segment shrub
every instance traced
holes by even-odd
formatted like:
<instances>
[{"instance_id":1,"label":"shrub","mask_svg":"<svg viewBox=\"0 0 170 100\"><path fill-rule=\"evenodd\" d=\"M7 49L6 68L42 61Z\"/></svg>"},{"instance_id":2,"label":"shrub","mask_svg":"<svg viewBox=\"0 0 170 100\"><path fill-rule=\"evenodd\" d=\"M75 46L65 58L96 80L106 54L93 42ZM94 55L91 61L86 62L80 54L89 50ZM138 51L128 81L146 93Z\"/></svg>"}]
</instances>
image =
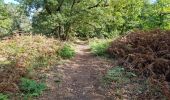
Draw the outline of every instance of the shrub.
<instances>
[{"instance_id":1,"label":"shrub","mask_svg":"<svg viewBox=\"0 0 170 100\"><path fill-rule=\"evenodd\" d=\"M9 100L7 95L5 95L1 93L0 94L0 100Z\"/></svg>"},{"instance_id":2,"label":"shrub","mask_svg":"<svg viewBox=\"0 0 170 100\"><path fill-rule=\"evenodd\" d=\"M170 82L170 56L170 32L169 30L165 31L157 29L158 30L146 31L137 31L130 33L125 36L119 38L114 41L113 42L108 49L108 54L109 52L110 56L118 58L118 61L119 65L123 66L131 70L135 71L140 75L145 78L148 79L151 84L151 85L155 85L156 87L160 87L161 90L164 95L168 98L170 98L170 91L168 82Z\"/></svg>"},{"instance_id":3,"label":"shrub","mask_svg":"<svg viewBox=\"0 0 170 100\"><path fill-rule=\"evenodd\" d=\"M167 31L156 30L152 31L139 31L133 32L123 37L119 38L112 43L108 50L109 55L120 59L119 60L120 64L122 64L127 68L137 71L140 73L145 74L143 73L148 73L148 74L144 76L154 76L154 78L156 78L160 79L161 76L164 75L167 81L170 76L170 71L169 73L170 68L167 66L170 66L170 54L170 31Z\"/></svg>"},{"instance_id":4,"label":"shrub","mask_svg":"<svg viewBox=\"0 0 170 100\"><path fill-rule=\"evenodd\" d=\"M52 38L48 38L44 36L38 35L30 35L28 36L14 36L10 39L2 40L0 43L0 87L0 92L7 92L5 91L13 92L17 92L18 90L17 84L19 80L22 76L24 76L29 72L28 69L34 69L34 70L38 67L45 67L49 66L54 63L59 60L57 59L59 58L57 53L61 46L60 47L60 42Z\"/></svg>"},{"instance_id":5,"label":"shrub","mask_svg":"<svg viewBox=\"0 0 170 100\"><path fill-rule=\"evenodd\" d=\"M33 96L39 96L42 92L43 91L46 89L46 85L43 83L37 83L36 81L24 78L22 78L21 81L20 86L19 84L20 88L20 89L24 94L32 97Z\"/></svg>"},{"instance_id":6,"label":"shrub","mask_svg":"<svg viewBox=\"0 0 170 100\"><path fill-rule=\"evenodd\" d=\"M93 40L95 41L91 41L90 44L91 49L92 53L98 56L105 56L106 55L106 51L109 45L109 40Z\"/></svg>"},{"instance_id":7,"label":"shrub","mask_svg":"<svg viewBox=\"0 0 170 100\"><path fill-rule=\"evenodd\" d=\"M75 51L72 47L67 44L66 44L61 48L63 49L59 50L59 56L61 56L63 58L73 58L71 57L75 56Z\"/></svg>"},{"instance_id":8,"label":"shrub","mask_svg":"<svg viewBox=\"0 0 170 100\"><path fill-rule=\"evenodd\" d=\"M0 56L2 56L7 59L6 60L10 62L17 67L27 67L31 66L36 67L37 64L35 63L39 63L38 65L42 65L46 66L52 63L52 59L56 59L57 55L56 55L59 49L60 45L59 41L53 40L55 39L44 37L46 36L37 35L33 36L31 35L29 36L15 36L11 39L7 40L4 40L0 42Z\"/></svg>"}]
</instances>

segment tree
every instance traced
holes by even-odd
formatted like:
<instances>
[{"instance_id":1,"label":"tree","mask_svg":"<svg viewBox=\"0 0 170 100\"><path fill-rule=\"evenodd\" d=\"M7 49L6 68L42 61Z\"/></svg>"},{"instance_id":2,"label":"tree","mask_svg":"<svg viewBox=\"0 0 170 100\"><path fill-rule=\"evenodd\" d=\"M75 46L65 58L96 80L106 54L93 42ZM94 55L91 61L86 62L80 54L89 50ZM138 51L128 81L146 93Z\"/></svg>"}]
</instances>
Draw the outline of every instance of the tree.
<instances>
[{"instance_id":1,"label":"tree","mask_svg":"<svg viewBox=\"0 0 170 100\"><path fill-rule=\"evenodd\" d=\"M113 12L113 22L112 22L115 27L116 30L120 31L120 34L124 34L125 32L135 28L138 28L140 23L139 21L140 21L139 15L140 17L141 15L141 11L143 7L144 1L142 0L127 0L129 1L125 0L112 0L111 5L112 3L113 8L111 9L113 9L112 14Z\"/></svg>"},{"instance_id":2,"label":"tree","mask_svg":"<svg viewBox=\"0 0 170 100\"><path fill-rule=\"evenodd\" d=\"M7 10L6 11L7 7L3 1L4 0L0 0L0 36L2 36L8 33L12 28L12 20L10 16L10 14Z\"/></svg>"},{"instance_id":3,"label":"tree","mask_svg":"<svg viewBox=\"0 0 170 100\"><path fill-rule=\"evenodd\" d=\"M51 35L51 34L56 36L56 37L64 39L68 39L70 36L77 35L75 34L76 32L78 36L82 31L87 29L88 30L87 32L91 33L95 31L99 28L102 27L101 22L105 22L100 18L105 15L103 14L106 7L108 6L106 0L88 0L90 1L82 0L39 0L33 0L35 1L29 0L21 0L23 1L19 1L22 5L23 3L23 9L25 6L25 10L29 13L32 10L36 10L34 15L33 18L33 23L34 31L37 32L38 32ZM43 27L43 31L42 29Z\"/></svg>"},{"instance_id":4,"label":"tree","mask_svg":"<svg viewBox=\"0 0 170 100\"><path fill-rule=\"evenodd\" d=\"M147 29L167 27L168 23L164 21L169 17L164 13L165 9L169 9L168 4L169 0L157 0L157 2L153 3L148 2L148 0L87 0L33 0L17 0L27 14L31 15L33 30L34 33L42 33L50 36L54 36L63 40L67 40L73 36L90 37L110 37L116 34L123 34L136 28L139 29Z\"/></svg>"},{"instance_id":5,"label":"tree","mask_svg":"<svg viewBox=\"0 0 170 100\"><path fill-rule=\"evenodd\" d=\"M31 29L31 23L29 19L21 8L20 5L9 3L11 4L6 4L1 0L0 3L0 30L1 36L7 35L12 33L12 32L16 30L20 30L26 32L30 31Z\"/></svg>"},{"instance_id":6,"label":"tree","mask_svg":"<svg viewBox=\"0 0 170 100\"><path fill-rule=\"evenodd\" d=\"M168 18L170 18L169 14L170 12L170 10L167 9L170 9L170 1L168 0L158 0L154 3L145 2L142 12L141 21L141 25L143 29L147 29L162 28L167 28L168 30L168 22L169 24Z\"/></svg>"}]
</instances>

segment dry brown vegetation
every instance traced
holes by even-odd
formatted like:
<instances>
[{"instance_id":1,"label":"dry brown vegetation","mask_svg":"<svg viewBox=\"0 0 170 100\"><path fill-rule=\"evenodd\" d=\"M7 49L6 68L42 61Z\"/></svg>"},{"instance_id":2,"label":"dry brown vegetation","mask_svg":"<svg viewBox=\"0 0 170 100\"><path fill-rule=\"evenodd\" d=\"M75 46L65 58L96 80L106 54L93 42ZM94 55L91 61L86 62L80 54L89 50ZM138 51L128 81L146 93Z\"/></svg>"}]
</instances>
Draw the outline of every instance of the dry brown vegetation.
<instances>
[{"instance_id":1,"label":"dry brown vegetation","mask_svg":"<svg viewBox=\"0 0 170 100\"><path fill-rule=\"evenodd\" d=\"M0 93L9 92L10 92L14 93L19 91L19 89L18 84L21 78L22 77L29 73L28 69L35 70L33 69L39 68L46 67L52 64L57 61L59 57L58 57L57 53L61 46L59 41L56 40L51 38L48 38L44 36L37 35L33 36L34 35L31 35L27 36L14 36L8 39L2 40L0 43Z\"/></svg>"},{"instance_id":2,"label":"dry brown vegetation","mask_svg":"<svg viewBox=\"0 0 170 100\"><path fill-rule=\"evenodd\" d=\"M139 74L148 78L150 82L151 83L161 87L161 89L163 93L166 97L170 98L170 92L169 88L168 83L170 80L170 31L154 30L152 31L136 31L129 34L125 36L119 38L114 41L113 42L111 46L109 47L108 52L111 56L119 59L119 64L132 71L135 71L139 73Z\"/></svg>"}]
</instances>

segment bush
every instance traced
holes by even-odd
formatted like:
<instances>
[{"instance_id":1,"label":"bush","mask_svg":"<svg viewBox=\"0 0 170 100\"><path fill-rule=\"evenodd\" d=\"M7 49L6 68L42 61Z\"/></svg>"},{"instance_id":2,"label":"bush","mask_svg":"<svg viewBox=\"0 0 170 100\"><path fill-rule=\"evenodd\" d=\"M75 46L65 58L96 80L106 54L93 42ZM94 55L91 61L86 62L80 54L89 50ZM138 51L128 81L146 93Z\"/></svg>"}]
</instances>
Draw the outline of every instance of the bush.
<instances>
[{"instance_id":1,"label":"bush","mask_svg":"<svg viewBox=\"0 0 170 100\"><path fill-rule=\"evenodd\" d=\"M25 95L32 97L33 96L38 96L46 89L46 85L43 83L37 83L36 81L24 78L22 78L21 81L20 86L19 84L20 88L20 89L24 94Z\"/></svg>"},{"instance_id":2,"label":"bush","mask_svg":"<svg viewBox=\"0 0 170 100\"><path fill-rule=\"evenodd\" d=\"M130 70L136 71L138 74L147 79L148 79L151 84L151 85L155 85L156 87L160 87L161 90L164 95L168 98L170 98L170 91L168 82L170 82L170 56L170 32L169 30L165 31L161 30L157 29L159 30L145 31L137 31L130 33L123 37L121 37L114 41L113 42L108 49L108 54L109 52L110 56L118 58L118 61L119 65L123 66Z\"/></svg>"},{"instance_id":3,"label":"bush","mask_svg":"<svg viewBox=\"0 0 170 100\"><path fill-rule=\"evenodd\" d=\"M61 48L63 49L59 50L59 56L61 56L63 58L71 58L75 56L75 51L72 47L67 44L66 44Z\"/></svg>"},{"instance_id":4,"label":"bush","mask_svg":"<svg viewBox=\"0 0 170 100\"><path fill-rule=\"evenodd\" d=\"M108 50L109 55L118 58L119 58L119 62L129 69L137 71L142 74L148 74L144 76L150 77L154 76L154 79L158 79L159 80L162 76L163 74L165 77L165 81L170 81L170 71L169 73L170 68L167 66L170 66L170 42L170 31L155 30L151 31L139 31L133 32L123 37L119 38L112 43Z\"/></svg>"},{"instance_id":5,"label":"bush","mask_svg":"<svg viewBox=\"0 0 170 100\"><path fill-rule=\"evenodd\" d=\"M98 56L105 56L106 55L106 51L109 45L109 40L95 40L90 42L90 46L92 53Z\"/></svg>"},{"instance_id":6,"label":"bush","mask_svg":"<svg viewBox=\"0 0 170 100\"><path fill-rule=\"evenodd\" d=\"M1 93L0 94L0 100L9 100L7 95L5 95Z\"/></svg>"},{"instance_id":7,"label":"bush","mask_svg":"<svg viewBox=\"0 0 170 100\"><path fill-rule=\"evenodd\" d=\"M0 42L0 55L12 64L14 65L14 63L16 67L29 67L31 66L36 67L36 65L40 66L38 65L46 66L52 63L53 59L56 59L58 50L59 50L60 46L60 45L59 41L53 40L55 39L44 37L46 36L37 35L33 36L31 35L29 36L14 36L12 39L4 40Z\"/></svg>"},{"instance_id":8,"label":"bush","mask_svg":"<svg viewBox=\"0 0 170 100\"><path fill-rule=\"evenodd\" d=\"M17 92L18 90L17 84L20 79L22 76L26 76L29 71L29 69L33 69L34 70L38 67L46 67L51 65L55 63L59 59L58 54L58 52L61 46L60 47L60 42L54 39L39 35L32 35L28 36L15 36L11 37L11 39L2 40L0 43L0 78L0 92Z\"/></svg>"}]
</instances>

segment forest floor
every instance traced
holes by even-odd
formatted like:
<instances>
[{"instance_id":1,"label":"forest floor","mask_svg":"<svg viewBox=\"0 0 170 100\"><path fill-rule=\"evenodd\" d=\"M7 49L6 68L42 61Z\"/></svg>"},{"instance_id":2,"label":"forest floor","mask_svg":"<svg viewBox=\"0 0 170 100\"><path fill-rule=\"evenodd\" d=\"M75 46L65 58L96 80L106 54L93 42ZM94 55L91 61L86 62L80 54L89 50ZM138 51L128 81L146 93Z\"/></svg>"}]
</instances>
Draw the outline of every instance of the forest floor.
<instances>
[{"instance_id":1,"label":"forest floor","mask_svg":"<svg viewBox=\"0 0 170 100\"><path fill-rule=\"evenodd\" d=\"M66 61L65 60L63 64L56 65L58 66L52 68L47 74L47 78L46 80L48 88L48 90L44 92L42 96L39 97L39 100L111 100L111 97L107 96L105 89L103 89L101 84L102 84L101 80L103 75L105 72L107 70L113 66L114 65L112 61L105 58L98 57L91 54L90 49L90 48L87 43L80 43L75 45L76 55L75 57L70 60Z\"/></svg>"}]
</instances>

